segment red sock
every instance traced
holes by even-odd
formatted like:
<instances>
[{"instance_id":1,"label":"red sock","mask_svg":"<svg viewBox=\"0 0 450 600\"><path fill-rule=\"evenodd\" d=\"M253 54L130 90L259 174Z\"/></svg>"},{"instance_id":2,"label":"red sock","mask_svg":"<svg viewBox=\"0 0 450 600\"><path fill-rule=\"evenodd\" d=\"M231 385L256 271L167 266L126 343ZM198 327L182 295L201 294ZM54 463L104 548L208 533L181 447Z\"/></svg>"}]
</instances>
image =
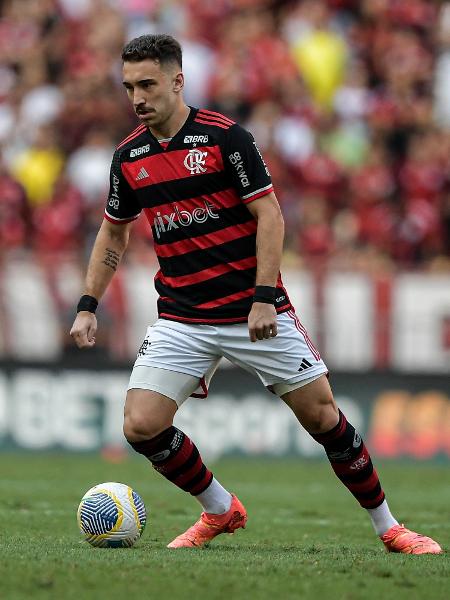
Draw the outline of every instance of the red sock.
<instances>
[{"instance_id":1,"label":"red sock","mask_svg":"<svg viewBox=\"0 0 450 600\"><path fill-rule=\"evenodd\" d=\"M195 496L203 492L211 483L213 475L204 464L196 447L186 434L172 425L154 438L140 442L129 442L135 451L147 457L151 462L154 468L170 481L183 490Z\"/></svg>"},{"instance_id":2,"label":"red sock","mask_svg":"<svg viewBox=\"0 0 450 600\"><path fill-rule=\"evenodd\" d=\"M321 434L311 434L316 441L323 445L331 465L336 475L364 508L375 508L383 503L385 496L380 484L377 473L373 466L370 456L359 434L347 420L341 411L339 411L339 422L331 431Z\"/></svg>"}]
</instances>

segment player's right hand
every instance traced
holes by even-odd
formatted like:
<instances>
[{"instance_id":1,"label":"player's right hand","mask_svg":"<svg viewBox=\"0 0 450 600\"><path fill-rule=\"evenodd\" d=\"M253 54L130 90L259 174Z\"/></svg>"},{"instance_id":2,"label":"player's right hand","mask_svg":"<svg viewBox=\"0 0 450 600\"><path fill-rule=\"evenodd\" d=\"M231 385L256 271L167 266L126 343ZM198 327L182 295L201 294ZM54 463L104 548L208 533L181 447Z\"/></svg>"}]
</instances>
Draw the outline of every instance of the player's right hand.
<instances>
[{"instance_id":1,"label":"player's right hand","mask_svg":"<svg viewBox=\"0 0 450 600\"><path fill-rule=\"evenodd\" d=\"M95 344L95 336L97 329L97 320L95 314L88 311L80 311L77 315L70 331L70 334L78 348L92 348Z\"/></svg>"}]
</instances>

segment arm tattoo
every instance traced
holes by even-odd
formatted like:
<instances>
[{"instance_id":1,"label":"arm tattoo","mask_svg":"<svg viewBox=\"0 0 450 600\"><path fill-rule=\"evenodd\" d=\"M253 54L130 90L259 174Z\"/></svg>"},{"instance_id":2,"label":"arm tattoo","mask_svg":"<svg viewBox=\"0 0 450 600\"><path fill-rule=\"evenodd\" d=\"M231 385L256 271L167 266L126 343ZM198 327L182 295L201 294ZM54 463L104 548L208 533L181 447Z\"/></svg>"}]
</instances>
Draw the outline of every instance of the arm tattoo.
<instances>
[{"instance_id":1,"label":"arm tattoo","mask_svg":"<svg viewBox=\"0 0 450 600\"><path fill-rule=\"evenodd\" d=\"M106 265L113 269L115 272L116 270L120 260L120 254L114 250L106 247L106 251L104 259L102 262Z\"/></svg>"}]
</instances>

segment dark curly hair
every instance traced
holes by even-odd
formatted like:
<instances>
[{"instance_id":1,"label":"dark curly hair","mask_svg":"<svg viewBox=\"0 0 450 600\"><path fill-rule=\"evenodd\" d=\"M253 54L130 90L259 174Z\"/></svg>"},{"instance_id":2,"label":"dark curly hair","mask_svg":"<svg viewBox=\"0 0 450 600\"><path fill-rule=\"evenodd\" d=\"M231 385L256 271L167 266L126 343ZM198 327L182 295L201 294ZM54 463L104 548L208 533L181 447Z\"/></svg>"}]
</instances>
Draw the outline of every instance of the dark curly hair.
<instances>
[{"instance_id":1,"label":"dark curly hair","mask_svg":"<svg viewBox=\"0 0 450 600\"><path fill-rule=\"evenodd\" d=\"M139 62L146 59L157 60L162 65L173 62L175 62L181 69L182 65L182 50L178 41L170 35L164 34L148 34L133 39L124 46L121 57L124 62Z\"/></svg>"}]
</instances>

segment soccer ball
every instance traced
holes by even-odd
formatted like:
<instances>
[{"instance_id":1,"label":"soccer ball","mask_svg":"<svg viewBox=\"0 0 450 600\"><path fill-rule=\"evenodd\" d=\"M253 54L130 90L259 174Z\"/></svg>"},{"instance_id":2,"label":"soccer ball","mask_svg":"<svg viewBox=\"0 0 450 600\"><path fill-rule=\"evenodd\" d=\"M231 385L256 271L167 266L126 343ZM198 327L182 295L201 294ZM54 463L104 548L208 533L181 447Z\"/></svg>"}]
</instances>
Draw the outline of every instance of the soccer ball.
<instances>
[{"instance_id":1,"label":"soccer ball","mask_svg":"<svg viewBox=\"0 0 450 600\"><path fill-rule=\"evenodd\" d=\"M78 524L85 540L90 544L97 547L132 547L140 537L145 527L146 521L146 511L144 503L138 494L129 486L121 483L107 482L94 486L85 493L79 505L77 513Z\"/></svg>"}]
</instances>

